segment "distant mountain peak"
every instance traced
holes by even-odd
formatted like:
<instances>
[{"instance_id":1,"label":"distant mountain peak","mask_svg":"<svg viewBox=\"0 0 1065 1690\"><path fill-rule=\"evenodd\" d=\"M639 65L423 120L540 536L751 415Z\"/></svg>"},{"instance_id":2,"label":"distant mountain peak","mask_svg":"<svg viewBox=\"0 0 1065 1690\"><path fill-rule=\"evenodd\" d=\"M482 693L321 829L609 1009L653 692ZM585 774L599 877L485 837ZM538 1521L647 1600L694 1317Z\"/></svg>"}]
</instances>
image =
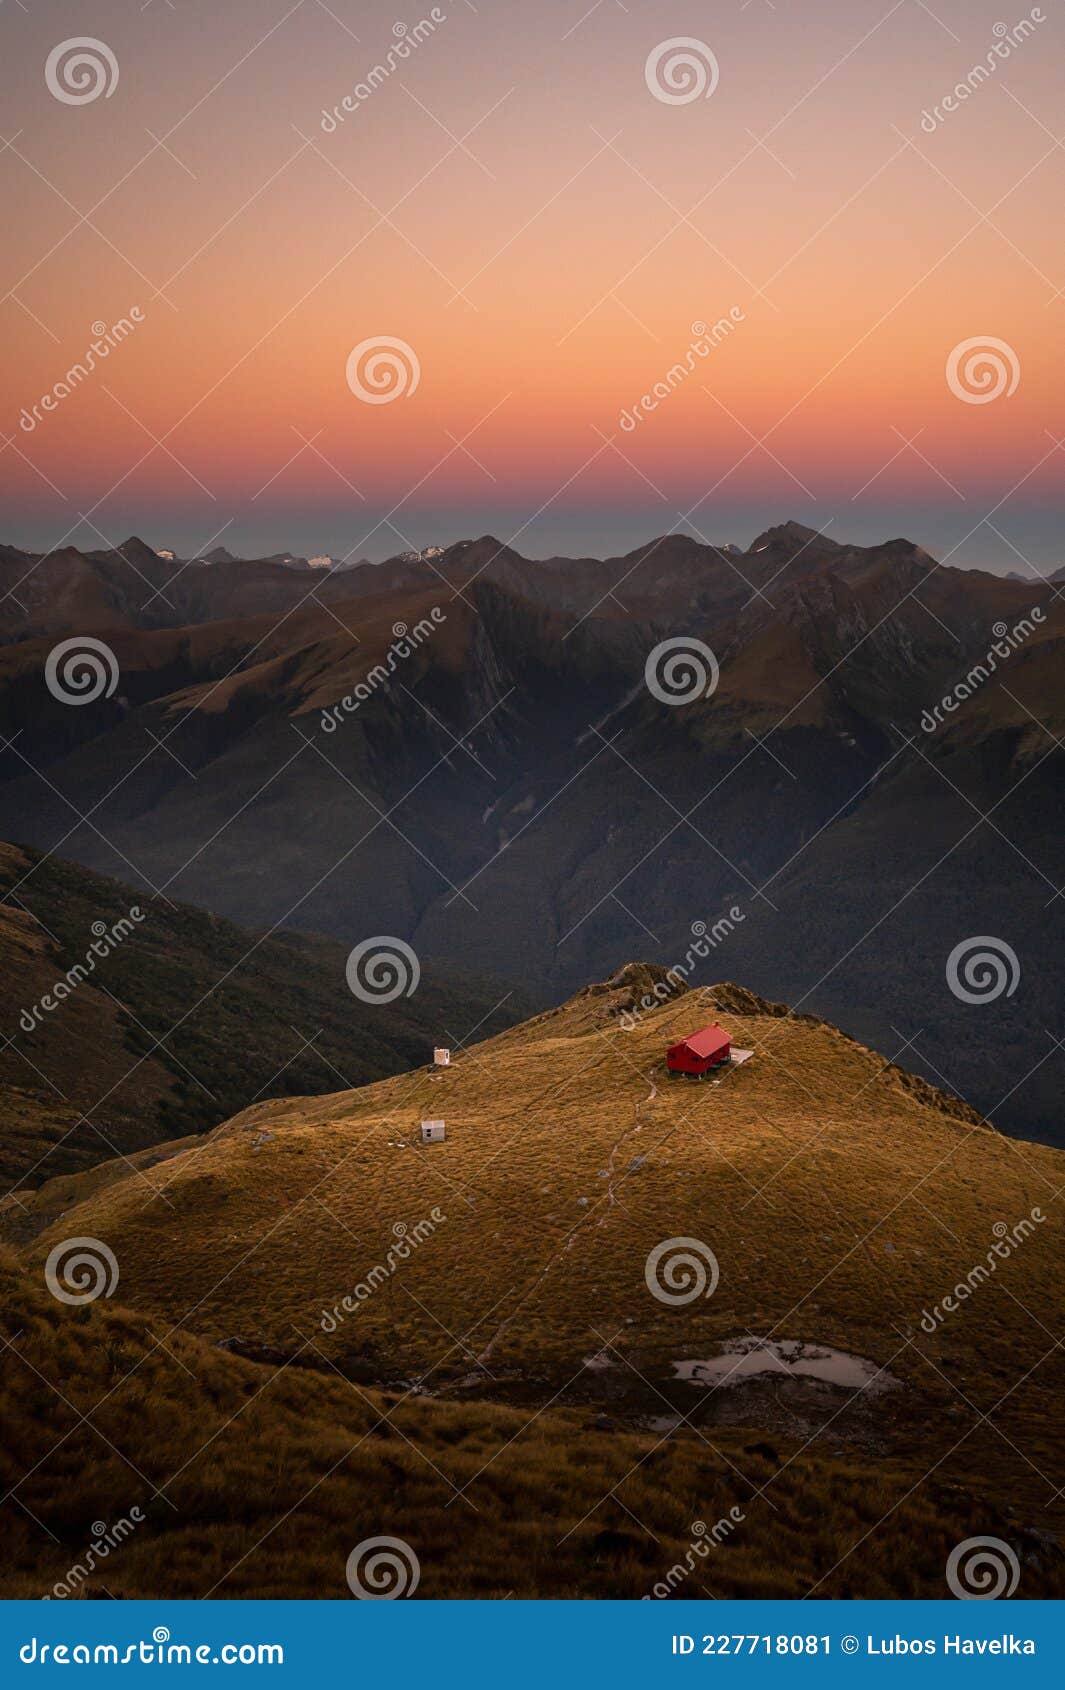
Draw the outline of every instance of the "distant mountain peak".
<instances>
[{"instance_id":1,"label":"distant mountain peak","mask_svg":"<svg viewBox=\"0 0 1065 1690\"><path fill-rule=\"evenodd\" d=\"M158 555L155 549L138 536L132 535L116 548L119 555L131 558L146 558L155 559Z\"/></svg>"},{"instance_id":2,"label":"distant mountain peak","mask_svg":"<svg viewBox=\"0 0 1065 1690\"><path fill-rule=\"evenodd\" d=\"M701 553L707 550L721 550L721 548L711 545L695 536L679 531L675 531L658 536L637 549L639 553L663 557L686 554L696 549Z\"/></svg>"},{"instance_id":3,"label":"distant mountain peak","mask_svg":"<svg viewBox=\"0 0 1065 1690\"><path fill-rule=\"evenodd\" d=\"M783 523L772 527L761 534L753 541L749 549L752 552L764 550L772 546L806 545L818 539L831 546L836 544L820 532L793 520L788 520Z\"/></svg>"}]
</instances>

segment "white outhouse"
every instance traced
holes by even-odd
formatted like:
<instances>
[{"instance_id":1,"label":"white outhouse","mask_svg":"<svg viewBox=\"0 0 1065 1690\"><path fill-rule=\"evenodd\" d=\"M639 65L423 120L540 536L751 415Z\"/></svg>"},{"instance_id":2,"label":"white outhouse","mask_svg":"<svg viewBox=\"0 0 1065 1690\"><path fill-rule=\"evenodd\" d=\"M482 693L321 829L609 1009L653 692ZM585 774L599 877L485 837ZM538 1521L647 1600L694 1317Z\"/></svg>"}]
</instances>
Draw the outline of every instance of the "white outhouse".
<instances>
[{"instance_id":1,"label":"white outhouse","mask_svg":"<svg viewBox=\"0 0 1065 1690\"><path fill-rule=\"evenodd\" d=\"M421 1121L421 1143L426 1144L444 1142L446 1135L445 1122L441 1119L430 1119Z\"/></svg>"}]
</instances>

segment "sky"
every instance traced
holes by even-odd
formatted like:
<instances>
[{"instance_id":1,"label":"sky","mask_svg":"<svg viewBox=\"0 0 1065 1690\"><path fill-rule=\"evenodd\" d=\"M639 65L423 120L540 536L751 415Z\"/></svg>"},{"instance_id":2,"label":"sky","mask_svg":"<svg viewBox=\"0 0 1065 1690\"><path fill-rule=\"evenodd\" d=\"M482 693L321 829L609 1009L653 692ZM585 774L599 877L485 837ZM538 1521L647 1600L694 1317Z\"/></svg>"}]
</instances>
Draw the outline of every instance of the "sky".
<instances>
[{"instance_id":1,"label":"sky","mask_svg":"<svg viewBox=\"0 0 1065 1690\"><path fill-rule=\"evenodd\" d=\"M191 556L220 543L246 557L281 550L374 558L491 532L528 555L621 553L665 531L742 544L787 517L863 543L904 534L957 564L1029 573L1064 563L1060 377L1065 329L1065 150L1058 141L1065 19L1062 0L1027 9L993 0L534 0L361 0L65 0L8 1L0 11L0 190L5 208L0 311L7 369L0 426L0 540L30 549L118 543L131 533ZM72 384L64 376L114 324L114 345Z\"/></svg>"}]
</instances>

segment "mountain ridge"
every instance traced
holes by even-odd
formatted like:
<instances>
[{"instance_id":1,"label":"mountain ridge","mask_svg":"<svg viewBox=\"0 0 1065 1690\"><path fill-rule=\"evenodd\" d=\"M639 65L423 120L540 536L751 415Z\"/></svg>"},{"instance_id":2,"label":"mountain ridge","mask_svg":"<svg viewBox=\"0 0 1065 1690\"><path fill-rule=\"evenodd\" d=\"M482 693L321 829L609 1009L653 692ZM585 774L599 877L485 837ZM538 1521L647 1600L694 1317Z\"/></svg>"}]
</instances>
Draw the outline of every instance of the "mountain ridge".
<instances>
[{"instance_id":1,"label":"mountain ridge","mask_svg":"<svg viewBox=\"0 0 1065 1690\"><path fill-rule=\"evenodd\" d=\"M713 545L679 533L663 534L619 556L527 558L490 534L413 554L405 551L377 564L360 562L311 571L293 566L307 561L281 556L242 560L218 546L203 560L164 559L136 535L113 549L79 552L69 545L58 552L34 554L0 546L0 637L17 638L47 633L65 624L50 612L49 593L63 573L83 564L78 606L86 633L92 630L92 616L104 615L110 626L120 617L135 626L162 627L288 609L323 592L328 602L439 582L464 590L483 573L529 596L583 616L619 614L610 591L640 573L652 578L637 600L636 613L642 616L664 595L696 592L692 608L722 605L734 611L778 579L802 579L830 567L843 571L861 566L862 560L896 555L934 562L922 548L902 538L866 548L843 544L791 520L762 532L746 550L732 545ZM677 604L658 608L665 617L676 612Z\"/></svg>"},{"instance_id":2,"label":"mountain ridge","mask_svg":"<svg viewBox=\"0 0 1065 1690\"><path fill-rule=\"evenodd\" d=\"M206 912L140 896L134 889L60 860L44 861L29 850L0 843L0 965L4 977L0 1071L0 1161L7 1219L23 1237L30 1187L77 1174L116 1157L122 1170L177 1136L202 1134L261 1092L333 1086L344 1076L363 1078L405 1067L427 1055L444 1027L461 1037L478 1022L499 1026L521 1007L521 994L481 981L427 964L417 997L389 1010L354 998L345 979L346 947L317 935L251 933Z\"/></svg>"}]
</instances>

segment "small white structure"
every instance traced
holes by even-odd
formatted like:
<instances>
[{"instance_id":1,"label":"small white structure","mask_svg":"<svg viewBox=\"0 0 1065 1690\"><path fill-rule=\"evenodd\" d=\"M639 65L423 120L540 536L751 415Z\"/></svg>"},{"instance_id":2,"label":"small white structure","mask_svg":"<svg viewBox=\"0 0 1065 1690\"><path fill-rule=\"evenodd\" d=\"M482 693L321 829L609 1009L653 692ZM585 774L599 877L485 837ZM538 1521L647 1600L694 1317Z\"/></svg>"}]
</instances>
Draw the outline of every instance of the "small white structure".
<instances>
[{"instance_id":1,"label":"small white structure","mask_svg":"<svg viewBox=\"0 0 1065 1690\"><path fill-rule=\"evenodd\" d=\"M444 1142L446 1135L445 1122L441 1119L430 1119L421 1121L421 1143L426 1144Z\"/></svg>"},{"instance_id":2,"label":"small white structure","mask_svg":"<svg viewBox=\"0 0 1065 1690\"><path fill-rule=\"evenodd\" d=\"M435 1047L433 1053L433 1062L436 1067L443 1067L450 1065L450 1049L446 1047Z\"/></svg>"}]
</instances>

